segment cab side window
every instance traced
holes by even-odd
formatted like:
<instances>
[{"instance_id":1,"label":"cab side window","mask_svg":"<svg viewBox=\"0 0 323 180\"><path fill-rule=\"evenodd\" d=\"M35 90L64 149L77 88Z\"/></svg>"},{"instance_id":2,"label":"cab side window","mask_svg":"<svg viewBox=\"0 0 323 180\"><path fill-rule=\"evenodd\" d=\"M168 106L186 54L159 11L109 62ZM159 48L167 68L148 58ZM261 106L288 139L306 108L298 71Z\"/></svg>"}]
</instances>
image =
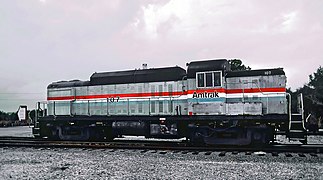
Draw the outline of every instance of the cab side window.
<instances>
[{"instance_id":1,"label":"cab side window","mask_svg":"<svg viewBox=\"0 0 323 180\"><path fill-rule=\"evenodd\" d=\"M198 73L197 76L197 83L198 87L204 87L204 73Z\"/></svg>"},{"instance_id":2,"label":"cab side window","mask_svg":"<svg viewBox=\"0 0 323 180\"><path fill-rule=\"evenodd\" d=\"M198 72L196 75L196 80L197 86L198 88L213 87L218 87L222 85L221 76L222 78L222 72L220 71L212 71L210 72Z\"/></svg>"},{"instance_id":3,"label":"cab side window","mask_svg":"<svg viewBox=\"0 0 323 180\"><path fill-rule=\"evenodd\" d=\"M214 79L213 83L214 81L214 86L221 86L221 72L213 72Z\"/></svg>"},{"instance_id":4,"label":"cab side window","mask_svg":"<svg viewBox=\"0 0 323 180\"><path fill-rule=\"evenodd\" d=\"M206 87L213 87L213 82L211 81L213 81L212 77L213 79L212 74L210 71L209 73L205 73L206 83Z\"/></svg>"}]
</instances>

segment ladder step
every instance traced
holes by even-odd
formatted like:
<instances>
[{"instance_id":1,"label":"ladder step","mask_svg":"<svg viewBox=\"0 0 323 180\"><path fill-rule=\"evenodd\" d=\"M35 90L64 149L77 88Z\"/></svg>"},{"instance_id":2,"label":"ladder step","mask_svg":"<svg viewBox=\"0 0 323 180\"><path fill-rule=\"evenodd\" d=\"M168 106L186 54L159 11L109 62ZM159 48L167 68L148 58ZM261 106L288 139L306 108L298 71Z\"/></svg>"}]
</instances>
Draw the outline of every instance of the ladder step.
<instances>
[{"instance_id":1,"label":"ladder step","mask_svg":"<svg viewBox=\"0 0 323 180\"><path fill-rule=\"evenodd\" d=\"M297 124L295 123L301 123L302 125L303 121L291 121L291 123L295 124L293 123Z\"/></svg>"},{"instance_id":2,"label":"ladder step","mask_svg":"<svg viewBox=\"0 0 323 180\"><path fill-rule=\"evenodd\" d=\"M302 114L293 114L291 115L290 126L290 132L292 132L292 130L300 130L302 133L304 130L303 124L304 120L303 122L303 118Z\"/></svg>"},{"instance_id":3,"label":"ladder step","mask_svg":"<svg viewBox=\"0 0 323 180\"><path fill-rule=\"evenodd\" d=\"M302 133L306 131L303 130L290 130L289 133Z\"/></svg>"},{"instance_id":4,"label":"ladder step","mask_svg":"<svg viewBox=\"0 0 323 180\"><path fill-rule=\"evenodd\" d=\"M293 139L291 138L296 139L305 139L306 137L306 132L304 131L299 131L293 130L287 133L288 138Z\"/></svg>"},{"instance_id":5,"label":"ladder step","mask_svg":"<svg viewBox=\"0 0 323 180\"><path fill-rule=\"evenodd\" d=\"M290 130L299 130L303 131L304 129L303 124L298 123L296 124L291 124Z\"/></svg>"},{"instance_id":6,"label":"ladder step","mask_svg":"<svg viewBox=\"0 0 323 180\"><path fill-rule=\"evenodd\" d=\"M301 120L302 122L302 118L303 118L301 114L292 114L291 119L293 121Z\"/></svg>"}]
</instances>

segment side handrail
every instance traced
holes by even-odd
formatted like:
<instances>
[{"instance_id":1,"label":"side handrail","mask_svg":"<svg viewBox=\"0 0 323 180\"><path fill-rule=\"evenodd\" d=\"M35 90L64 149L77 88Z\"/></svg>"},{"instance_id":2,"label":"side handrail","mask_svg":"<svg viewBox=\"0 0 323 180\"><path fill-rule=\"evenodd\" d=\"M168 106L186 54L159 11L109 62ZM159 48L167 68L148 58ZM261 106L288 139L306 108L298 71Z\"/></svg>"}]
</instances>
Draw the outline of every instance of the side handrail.
<instances>
[{"instance_id":1,"label":"side handrail","mask_svg":"<svg viewBox=\"0 0 323 180\"><path fill-rule=\"evenodd\" d=\"M306 130L305 125L304 126L305 122L307 123L309 118L313 115L311 114L309 114L306 119L304 123L303 122L303 126L304 130Z\"/></svg>"},{"instance_id":2,"label":"side handrail","mask_svg":"<svg viewBox=\"0 0 323 180\"><path fill-rule=\"evenodd\" d=\"M302 111L300 112L302 116L302 125L304 130L306 130L305 125L304 110L304 106L303 95L301 92L298 96L300 102L298 102L301 107L300 107L299 111Z\"/></svg>"},{"instance_id":3,"label":"side handrail","mask_svg":"<svg viewBox=\"0 0 323 180\"><path fill-rule=\"evenodd\" d=\"M35 123L37 123L39 119L40 118L48 115L47 108L47 102L45 101L43 102L38 102L36 103L35 112Z\"/></svg>"},{"instance_id":4,"label":"side handrail","mask_svg":"<svg viewBox=\"0 0 323 180\"><path fill-rule=\"evenodd\" d=\"M291 128L291 121L292 115L291 110L292 112L291 103L291 94L290 93L286 93L288 97L288 109L289 123L289 131Z\"/></svg>"}]
</instances>

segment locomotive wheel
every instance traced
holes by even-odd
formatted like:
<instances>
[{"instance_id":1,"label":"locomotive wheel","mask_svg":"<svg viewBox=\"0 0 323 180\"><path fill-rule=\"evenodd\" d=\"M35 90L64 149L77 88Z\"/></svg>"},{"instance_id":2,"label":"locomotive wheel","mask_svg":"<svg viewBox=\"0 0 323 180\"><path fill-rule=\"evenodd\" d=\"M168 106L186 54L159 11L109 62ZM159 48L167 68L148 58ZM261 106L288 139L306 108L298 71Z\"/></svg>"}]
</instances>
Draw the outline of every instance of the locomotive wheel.
<instances>
[{"instance_id":1,"label":"locomotive wheel","mask_svg":"<svg viewBox=\"0 0 323 180\"><path fill-rule=\"evenodd\" d=\"M191 144L194 146L204 146L205 144L204 138L207 134L207 130L205 128L201 127L196 127L191 134L189 139L190 139Z\"/></svg>"},{"instance_id":2,"label":"locomotive wheel","mask_svg":"<svg viewBox=\"0 0 323 180\"><path fill-rule=\"evenodd\" d=\"M59 137L58 133L60 132L55 128L56 129L51 130L51 135L48 136L48 139L53 140L60 140Z\"/></svg>"},{"instance_id":3,"label":"locomotive wheel","mask_svg":"<svg viewBox=\"0 0 323 180\"><path fill-rule=\"evenodd\" d=\"M254 130L251 137L251 145L256 146L261 146L269 144L269 139L266 134L267 133L260 131L262 130Z\"/></svg>"}]
</instances>

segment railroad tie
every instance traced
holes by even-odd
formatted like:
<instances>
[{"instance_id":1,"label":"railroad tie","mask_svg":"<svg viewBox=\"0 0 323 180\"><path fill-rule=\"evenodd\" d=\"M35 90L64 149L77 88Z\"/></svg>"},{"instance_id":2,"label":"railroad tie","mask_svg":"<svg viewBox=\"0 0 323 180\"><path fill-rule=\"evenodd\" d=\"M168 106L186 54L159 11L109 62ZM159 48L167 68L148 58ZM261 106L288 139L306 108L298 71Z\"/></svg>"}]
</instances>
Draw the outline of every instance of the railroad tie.
<instances>
[{"instance_id":1,"label":"railroad tie","mask_svg":"<svg viewBox=\"0 0 323 180\"><path fill-rule=\"evenodd\" d=\"M223 151L218 155L222 157L223 156L225 156L226 152L224 151Z\"/></svg>"}]
</instances>

